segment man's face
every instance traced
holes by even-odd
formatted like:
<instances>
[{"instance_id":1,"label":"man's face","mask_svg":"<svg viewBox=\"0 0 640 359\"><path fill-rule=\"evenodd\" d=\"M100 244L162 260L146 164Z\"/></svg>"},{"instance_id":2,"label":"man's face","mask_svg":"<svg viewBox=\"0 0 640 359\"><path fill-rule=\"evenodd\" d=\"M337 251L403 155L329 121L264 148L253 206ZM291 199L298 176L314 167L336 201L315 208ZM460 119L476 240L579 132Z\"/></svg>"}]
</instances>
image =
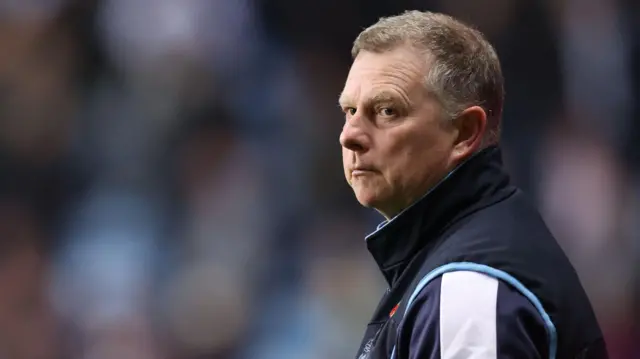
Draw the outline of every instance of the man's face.
<instances>
[{"instance_id":1,"label":"man's face","mask_svg":"<svg viewBox=\"0 0 640 359\"><path fill-rule=\"evenodd\" d=\"M374 208L389 219L418 199L448 173L452 166L452 153L458 130L443 116L440 105L429 93L423 83L429 64L418 52L408 47L401 47L383 53L362 52L356 57L349 74L340 101L340 105L345 114L345 123L340 137L345 175L359 202L364 206Z\"/></svg>"}]
</instances>

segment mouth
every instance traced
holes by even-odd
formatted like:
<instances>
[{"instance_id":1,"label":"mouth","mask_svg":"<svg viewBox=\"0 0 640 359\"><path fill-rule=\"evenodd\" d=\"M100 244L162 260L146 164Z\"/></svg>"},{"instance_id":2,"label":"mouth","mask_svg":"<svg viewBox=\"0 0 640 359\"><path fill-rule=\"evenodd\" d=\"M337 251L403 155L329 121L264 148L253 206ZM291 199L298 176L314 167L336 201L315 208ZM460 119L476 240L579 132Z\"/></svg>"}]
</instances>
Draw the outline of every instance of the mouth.
<instances>
[{"instance_id":1,"label":"mouth","mask_svg":"<svg viewBox=\"0 0 640 359\"><path fill-rule=\"evenodd\" d=\"M376 172L373 168L363 167L359 167L352 169L351 174L354 177L369 175Z\"/></svg>"}]
</instances>

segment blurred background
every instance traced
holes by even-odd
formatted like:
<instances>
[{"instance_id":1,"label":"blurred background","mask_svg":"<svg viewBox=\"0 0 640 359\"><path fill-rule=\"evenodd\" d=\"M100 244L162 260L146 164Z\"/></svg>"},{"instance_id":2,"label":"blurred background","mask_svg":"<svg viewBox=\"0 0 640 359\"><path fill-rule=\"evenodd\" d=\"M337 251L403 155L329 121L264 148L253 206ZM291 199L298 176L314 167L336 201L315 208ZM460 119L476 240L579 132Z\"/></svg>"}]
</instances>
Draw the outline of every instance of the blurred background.
<instances>
[{"instance_id":1,"label":"blurred background","mask_svg":"<svg viewBox=\"0 0 640 359\"><path fill-rule=\"evenodd\" d=\"M177 0L0 0L0 358L7 359L290 359L353 358L365 324L384 290L384 283L362 240L382 218L359 207L343 179L338 138L343 120L336 103L350 65L350 46L359 31L379 18L409 9L444 11L478 26L496 46L504 67L507 96L503 135L505 159L515 181L533 197L578 270L595 307L614 359L640 358L639 330L640 175L640 4L637 0Z\"/></svg>"}]
</instances>

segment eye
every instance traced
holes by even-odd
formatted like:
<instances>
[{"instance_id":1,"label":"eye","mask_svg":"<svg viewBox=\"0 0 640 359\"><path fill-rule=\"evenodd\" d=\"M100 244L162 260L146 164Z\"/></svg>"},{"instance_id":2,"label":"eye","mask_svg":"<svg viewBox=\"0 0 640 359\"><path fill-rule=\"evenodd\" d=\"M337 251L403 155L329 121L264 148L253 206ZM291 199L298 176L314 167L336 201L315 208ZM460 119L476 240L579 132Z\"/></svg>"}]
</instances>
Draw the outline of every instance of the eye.
<instances>
[{"instance_id":1,"label":"eye","mask_svg":"<svg viewBox=\"0 0 640 359\"><path fill-rule=\"evenodd\" d=\"M352 107L345 107L343 111L344 111L345 114L352 116L356 114L357 109Z\"/></svg>"},{"instance_id":2,"label":"eye","mask_svg":"<svg viewBox=\"0 0 640 359\"><path fill-rule=\"evenodd\" d=\"M396 115L396 111L393 109L389 107L383 107L378 110L378 114L381 116L386 117L392 117Z\"/></svg>"}]
</instances>

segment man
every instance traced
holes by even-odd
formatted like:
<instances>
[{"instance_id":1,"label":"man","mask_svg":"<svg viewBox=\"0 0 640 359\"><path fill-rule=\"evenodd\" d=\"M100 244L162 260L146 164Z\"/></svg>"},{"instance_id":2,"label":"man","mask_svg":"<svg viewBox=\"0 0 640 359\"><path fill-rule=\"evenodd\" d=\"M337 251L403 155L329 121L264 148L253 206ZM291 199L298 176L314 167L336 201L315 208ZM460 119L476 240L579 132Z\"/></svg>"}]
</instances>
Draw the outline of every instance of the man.
<instances>
[{"instance_id":1,"label":"man","mask_svg":"<svg viewBox=\"0 0 640 359\"><path fill-rule=\"evenodd\" d=\"M388 283L389 287L367 327L357 358L432 359L548 358L553 359L607 359L604 341L592 308L573 268L537 213L503 171L499 146L499 128L503 105L503 81L499 61L493 48L480 33L445 15L412 11L398 16L383 19L362 32L355 41L352 52L354 61L340 99L346 120L340 137L345 175L359 202L380 212L387 220L366 238L367 245Z\"/></svg>"}]
</instances>

